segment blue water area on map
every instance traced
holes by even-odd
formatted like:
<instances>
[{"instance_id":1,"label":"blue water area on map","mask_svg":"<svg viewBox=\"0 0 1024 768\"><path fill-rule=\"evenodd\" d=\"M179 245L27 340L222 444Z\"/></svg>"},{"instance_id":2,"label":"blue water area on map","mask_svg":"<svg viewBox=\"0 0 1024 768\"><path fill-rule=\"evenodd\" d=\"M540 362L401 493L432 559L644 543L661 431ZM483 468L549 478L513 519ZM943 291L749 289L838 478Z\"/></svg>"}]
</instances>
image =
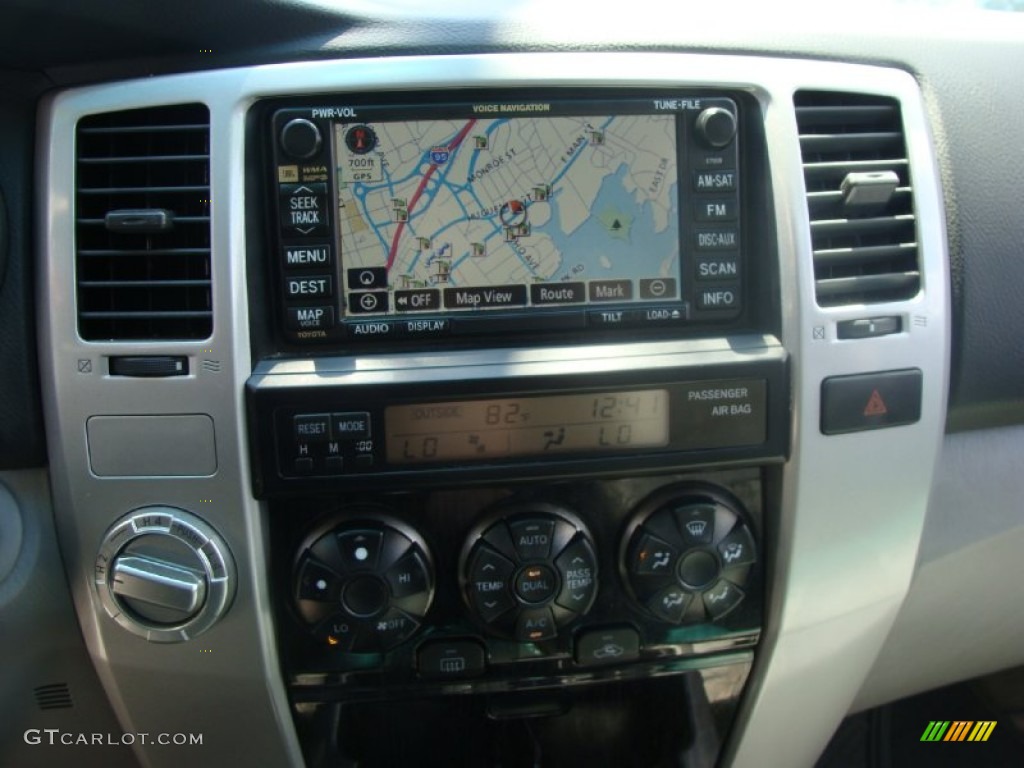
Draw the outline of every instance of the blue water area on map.
<instances>
[{"instance_id":1,"label":"blue water area on map","mask_svg":"<svg viewBox=\"0 0 1024 768\"><path fill-rule=\"evenodd\" d=\"M534 230L549 236L562 254L562 264L551 280L558 281L575 265L583 264L584 272L573 275L572 280L661 277L662 262L670 253L675 254L671 274L678 273L678 191L676 183L669 189L671 204L668 226L660 232L655 232L654 206L648 201L639 206L623 185L631 168L624 163L616 173L605 178L586 221L568 236L563 232L559 223L558 198L565 189L556 189L551 198L551 219L547 224ZM608 229L604 214L610 210L632 216L628 237L614 236ZM610 269L601 264L603 256L611 265Z\"/></svg>"}]
</instances>

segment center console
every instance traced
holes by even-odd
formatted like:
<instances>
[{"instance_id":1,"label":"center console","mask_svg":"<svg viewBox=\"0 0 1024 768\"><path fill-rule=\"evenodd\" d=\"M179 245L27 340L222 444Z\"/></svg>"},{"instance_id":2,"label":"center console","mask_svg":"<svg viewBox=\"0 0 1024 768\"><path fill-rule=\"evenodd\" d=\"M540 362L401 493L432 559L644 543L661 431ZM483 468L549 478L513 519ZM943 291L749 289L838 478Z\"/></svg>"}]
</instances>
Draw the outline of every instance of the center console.
<instances>
[{"instance_id":1,"label":"center console","mask_svg":"<svg viewBox=\"0 0 1024 768\"><path fill-rule=\"evenodd\" d=\"M268 500L275 624L294 712L313 764L414 765L422 745L398 737L420 729L427 744L451 728L451 709L463 711L458 728L499 731L466 746L468 762L528 761L527 754L625 755L639 736L670 727L661 712L628 733L593 730L594 707L611 723L644 697L670 695L686 700L669 751L691 754L688 765L711 764L732 721L764 625L765 539L773 525L772 477L788 452L790 386L786 354L776 339L779 311L767 191L763 127L744 92L593 89L324 96L260 103L251 122L265 149L266 257L261 266L276 308L253 343L261 360L246 387L256 495ZM353 713L375 707L394 723L396 739L365 746L352 729Z\"/></svg>"}]
</instances>

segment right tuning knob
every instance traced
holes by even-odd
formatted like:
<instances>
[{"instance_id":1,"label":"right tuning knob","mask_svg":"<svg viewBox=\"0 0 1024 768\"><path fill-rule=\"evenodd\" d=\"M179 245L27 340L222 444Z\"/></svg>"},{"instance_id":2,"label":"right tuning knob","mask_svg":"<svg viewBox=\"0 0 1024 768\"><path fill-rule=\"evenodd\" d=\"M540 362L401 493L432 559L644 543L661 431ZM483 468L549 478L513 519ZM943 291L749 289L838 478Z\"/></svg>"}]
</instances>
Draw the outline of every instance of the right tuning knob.
<instances>
[{"instance_id":1,"label":"right tuning knob","mask_svg":"<svg viewBox=\"0 0 1024 768\"><path fill-rule=\"evenodd\" d=\"M642 504L630 525L623 547L623 567L633 596L645 610L661 621L673 624L690 624L719 620L738 607L746 595L744 590L757 556L755 543L740 503L728 495L711 489L679 489L669 494L660 493Z\"/></svg>"}]
</instances>

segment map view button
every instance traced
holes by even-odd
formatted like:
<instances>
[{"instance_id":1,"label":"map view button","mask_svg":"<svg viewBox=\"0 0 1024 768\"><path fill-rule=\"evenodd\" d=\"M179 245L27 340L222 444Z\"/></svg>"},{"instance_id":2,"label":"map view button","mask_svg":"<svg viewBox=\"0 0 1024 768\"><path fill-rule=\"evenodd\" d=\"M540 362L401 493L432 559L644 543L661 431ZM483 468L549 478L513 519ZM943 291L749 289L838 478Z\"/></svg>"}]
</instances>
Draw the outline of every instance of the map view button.
<instances>
[{"instance_id":1,"label":"map view button","mask_svg":"<svg viewBox=\"0 0 1024 768\"><path fill-rule=\"evenodd\" d=\"M531 303L535 305L556 305L578 303L584 303L586 299L586 293L585 284L581 282L568 282L564 283L536 284L530 286Z\"/></svg>"},{"instance_id":2,"label":"map view button","mask_svg":"<svg viewBox=\"0 0 1024 768\"><path fill-rule=\"evenodd\" d=\"M395 310L399 312L435 310L440 309L440 292L436 289L422 289L418 290L398 290L394 291L395 301Z\"/></svg>"},{"instance_id":3,"label":"map view button","mask_svg":"<svg viewBox=\"0 0 1024 768\"><path fill-rule=\"evenodd\" d=\"M631 280L597 280L589 282L589 297L591 302L618 301L627 301L633 299L633 285Z\"/></svg>"},{"instance_id":4,"label":"map view button","mask_svg":"<svg viewBox=\"0 0 1024 768\"><path fill-rule=\"evenodd\" d=\"M525 306L527 302L527 293L525 285L512 285L508 286L496 286L485 288L450 288L444 289L444 299L445 307L449 309L473 309L503 307Z\"/></svg>"}]
</instances>

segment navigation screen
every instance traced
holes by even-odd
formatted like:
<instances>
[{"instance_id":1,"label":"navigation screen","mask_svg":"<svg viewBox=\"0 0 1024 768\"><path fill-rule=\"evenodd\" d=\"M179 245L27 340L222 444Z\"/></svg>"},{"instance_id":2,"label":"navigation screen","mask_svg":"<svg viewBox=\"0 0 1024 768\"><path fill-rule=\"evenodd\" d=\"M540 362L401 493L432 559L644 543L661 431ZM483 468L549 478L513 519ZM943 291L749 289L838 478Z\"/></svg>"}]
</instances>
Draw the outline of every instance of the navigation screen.
<instances>
[{"instance_id":1,"label":"navigation screen","mask_svg":"<svg viewBox=\"0 0 1024 768\"><path fill-rule=\"evenodd\" d=\"M347 315L402 315L419 312L440 313L680 300L680 248L676 117L671 114L561 115L518 116L521 112L549 112L553 105L466 105L436 120L336 122L334 128L339 247L345 284L344 311ZM517 116L500 117L511 109Z\"/></svg>"}]
</instances>

